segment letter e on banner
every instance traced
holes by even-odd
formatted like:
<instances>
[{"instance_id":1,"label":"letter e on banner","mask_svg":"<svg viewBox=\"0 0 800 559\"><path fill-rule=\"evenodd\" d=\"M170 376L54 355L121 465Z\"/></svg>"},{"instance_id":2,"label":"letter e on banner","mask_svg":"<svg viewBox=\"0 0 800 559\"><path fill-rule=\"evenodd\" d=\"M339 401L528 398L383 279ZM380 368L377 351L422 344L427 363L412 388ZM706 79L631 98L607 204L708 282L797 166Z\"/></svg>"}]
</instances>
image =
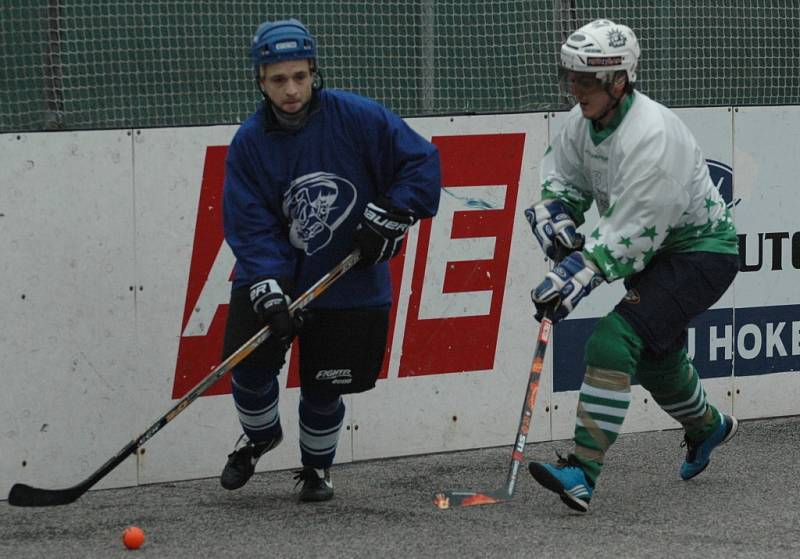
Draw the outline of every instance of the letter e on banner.
<instances>
[{"instance_id":1,"label":"letter e on banner","mask_svg":"<svg viewBox=\"0 0 800 559\"><path fill-rule=\"evenodd\" d=\"M442 193L439 211L434 219L421 222L399 372L400 377L493 369L509 258L525 138L525 133L434 137L442 162Z\"/></svg>"}]
</instances>

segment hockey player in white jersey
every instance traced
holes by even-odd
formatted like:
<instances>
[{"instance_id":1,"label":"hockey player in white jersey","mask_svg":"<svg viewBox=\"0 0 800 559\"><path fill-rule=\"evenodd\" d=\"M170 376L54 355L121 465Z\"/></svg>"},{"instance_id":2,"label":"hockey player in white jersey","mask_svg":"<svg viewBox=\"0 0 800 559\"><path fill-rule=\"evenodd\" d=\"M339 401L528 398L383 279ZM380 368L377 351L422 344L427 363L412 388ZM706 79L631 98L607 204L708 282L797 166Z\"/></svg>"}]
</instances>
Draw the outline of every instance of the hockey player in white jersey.
<instances>
[{"instance_id":1,"label":"hockey player in white jersey","mask_svg":"<svg viewBox=\"0 0 800 559\"><path fill-rule=\"evenodd\" d=\"M714 304L728 288L739 269L737 237L728 207L710 179L703 153L689 130L673 112L634 89L640 52L638 41L630 27L599 19L573 32L560 49L561 86L577 101L560 132L548 148L541 165L541 199L525 212L536 237L546 254L553 259L557 242L572 250L531 293L539 320L548 308L555 323L564 317L599 284L622 279L628 291L609 314L599 320L586 343L585 360L587 365L577 407L574 451L554 464L531 462L528 467L533 477L573 509L586 512L608 450L617 437L631 399L630 386L634 376L666 413L682 424L687 453L678 475L687 481L707 468L712 450L735 435L738 420L719 411L709 402L685 347L688 322ZM593 201L597 205L600 221L584 238L576 232Z\"/></svg>"}]
</instances>

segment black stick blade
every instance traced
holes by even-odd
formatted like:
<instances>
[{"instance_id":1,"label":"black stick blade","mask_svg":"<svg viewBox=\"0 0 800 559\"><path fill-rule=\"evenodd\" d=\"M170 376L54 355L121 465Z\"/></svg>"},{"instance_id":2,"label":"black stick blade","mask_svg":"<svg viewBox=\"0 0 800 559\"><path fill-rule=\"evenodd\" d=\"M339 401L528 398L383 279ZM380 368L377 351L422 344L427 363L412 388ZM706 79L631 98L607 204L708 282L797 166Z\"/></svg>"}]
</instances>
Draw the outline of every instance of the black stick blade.
<instances>
[{"instance_id":1,"label":"black stick blade","mask_svg":"<svg viewBox=\"0 0 800 559\"><path fill-rule=\"evenodd\" d=\"M458 507L474 506L479 505L501 503L512 499L505 487L496 490L487 492L461 491L454 490L437 492L434 496L433 502L436 507L443 510Z\"/></svg>"},{"instance_id":2,"label":"black stick blade","mask_svg":"<svg viewBox=\"0 0 800 559\"><path fill-rule=\"evenodd\" d=\"M68 504L73 502L81 496L86 490L79 486L67 489L51 490L36 488L22 483L18 483L13 485L9 493L8 500L9 505L23 507L38 507L55 506Z\"/></svg>"}]
</instances>

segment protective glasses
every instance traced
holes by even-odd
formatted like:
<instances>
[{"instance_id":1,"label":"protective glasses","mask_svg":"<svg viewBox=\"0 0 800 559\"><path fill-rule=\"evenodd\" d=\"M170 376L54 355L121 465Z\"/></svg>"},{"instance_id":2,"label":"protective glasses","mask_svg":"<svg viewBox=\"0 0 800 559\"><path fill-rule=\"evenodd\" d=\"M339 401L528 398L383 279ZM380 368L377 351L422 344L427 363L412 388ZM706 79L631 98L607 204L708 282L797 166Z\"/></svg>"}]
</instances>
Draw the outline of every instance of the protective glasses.
<instances>
[{"instance_id":1,"label":"protective glasses","mask_svg":"<svg viewBox=\"0 0 800 559\"><path fill-rule=\"evenodd\" d=\"M566 95L572 95L573 92L582 94L602 90L604 85L602 81L597 78L595 74L576 72L560 68L559 71L559 86L562 92Z\"/></svg>"}]
</instances>

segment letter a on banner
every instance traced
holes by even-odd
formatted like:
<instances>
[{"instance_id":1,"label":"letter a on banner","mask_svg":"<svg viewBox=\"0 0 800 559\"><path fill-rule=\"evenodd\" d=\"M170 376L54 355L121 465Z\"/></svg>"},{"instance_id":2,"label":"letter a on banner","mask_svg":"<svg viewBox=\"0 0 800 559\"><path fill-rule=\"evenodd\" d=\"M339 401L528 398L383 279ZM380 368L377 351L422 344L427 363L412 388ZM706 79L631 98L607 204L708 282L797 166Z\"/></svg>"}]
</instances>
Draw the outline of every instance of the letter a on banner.
<instances>
[{"instance_id":1,"label":"letter a on banner","mask_svg":"<svg viewBox=\"0 0 800 559\"><path fill-rule=\"evenodd\" d=\"M193 247L173 387L172 399L181 398L221 362L225 324L227 319L232 275L235 259L224 239L222 208L222 197L227 146L211 146L207 148L197 214ZM299 387L299 374L296 357L297 345L293 344L287 376L287 387ZM231 393L230 374L226 374L204 394L205 396Z\"/></svg>"},{"instance_id":2,"label":"letter a on banner","mask_svg":"<svg viewBox=\"0 0 800 559\"><path fill-rule=\"evenodd\" d=\"M207 148L197 214L193 246L173 388L172 398L177 399L186 394L221 361L221 347L228 310L229 282L234 262L230 249L224 243L222 224L222 189L227 146L211 146ZM206 395L230 393L230 376L226 375L204 394Z\"/></svg>"}]
</instances>

